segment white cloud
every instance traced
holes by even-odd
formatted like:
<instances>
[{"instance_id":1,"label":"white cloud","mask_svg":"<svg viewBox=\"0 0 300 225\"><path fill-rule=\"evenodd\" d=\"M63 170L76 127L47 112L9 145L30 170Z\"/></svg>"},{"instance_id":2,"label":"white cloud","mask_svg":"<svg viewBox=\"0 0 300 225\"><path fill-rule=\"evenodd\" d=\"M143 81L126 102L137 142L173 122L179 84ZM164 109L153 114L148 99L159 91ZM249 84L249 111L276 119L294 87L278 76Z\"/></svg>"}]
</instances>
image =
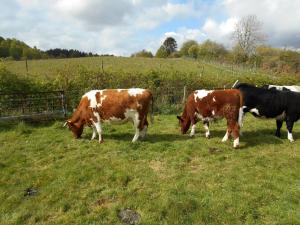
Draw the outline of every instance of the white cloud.
<instances>
[{"instance_id":1,"label":"white cloud","mask_svg":"<svg viewBox=\"0 0 300 225\"><path fill-rule=\"evenodd\" d=\"M300 15L297 11L300 7L300 1L294 0L289 1L277 0L226 0L204 1L187 0L187 2L164 0L62 0L1 0L0 5L1 10L0 19L0 35L6 37L15 37L39 48L46 49L58 47L63 48L74 48L84 51L90 51L100 53L111 53L125 55L129 55L133 52L146 48L155 52L167 36L174 36L179 46L186 40L194 39L200 42L208 38L222 43L229 47L231 42L230 35L233 30L235 22L240 18L249 14L255 14L263 23L263 27L269 38L269 43L278 46L290 46L300 48Z\"/></svg>"},{"instance_id":2,"label":"white cloud","mask_svg":"<svg viewBox=\"0 0 300 225\"><path fill-rule=\"evenodd\" d=\"M205 35L206 39L210 39L219 42L223 43L225 46L230 47L231 43L231 35L234 30L237 20L238 19L233 17L219 23L216 21L210 18L206 20L202 28L201 29Z\"/></svg>"},{"instance_id":3,"label":"white cloud","mask_svg":"<svg viewBox=\"0 0 300 225\"><path fill-rule=\"evenodd\" d=\"M263 29L268 37L268 43L275 45L279 47L292 44L295 47L300 47L300 39L299 41L300 30L299 26L300 22L300 16L299 11L300 5L300 1L296 0L284 1L286 0L245 0L241 1L235 0L224 0L223 4L229 16L239 18L246 16L250 14L256 15L263 24Z\"/></svg>"}]
</instances>

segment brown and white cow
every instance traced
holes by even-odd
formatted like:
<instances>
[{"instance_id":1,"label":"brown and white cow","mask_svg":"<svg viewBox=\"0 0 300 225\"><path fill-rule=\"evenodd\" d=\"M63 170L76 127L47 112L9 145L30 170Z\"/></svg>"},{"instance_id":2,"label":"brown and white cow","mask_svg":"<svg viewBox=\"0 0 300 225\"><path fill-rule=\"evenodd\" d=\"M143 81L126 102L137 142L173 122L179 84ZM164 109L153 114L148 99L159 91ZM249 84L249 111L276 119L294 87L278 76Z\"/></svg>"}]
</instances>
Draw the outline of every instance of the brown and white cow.
<instances>
[{"instance_id":1,"label":"brown and white cow","mask_svg":"<svg viewBox=\"0 0 300 225\"><path fill-rule=\"evenodd\" d=\"M235 148L239 146L239 132L241 124L242 100L242 96L239 90L231 89L226 90L197 90L190 94L185 105L184 110L182 116L176 116L179 120L181 127L181 131L184 135L188 130L192 123L192 127L190 136L194 136L195 132L196 123L202 119L204 127L206 131L206 138L210 137L209 126L209 122L219 118L225 118L227 121L227 131L222 141L223 142L227 141L229 136L232 135L234 139L234 143L233 145Z\"/></svg>"},{"instance_id":2,"label":"brown and white cow","mask_svg":"<svg viewBox=\"0 0 300 225\"><path fill-rule=\"evenodd\" d=\"M135 128L135 134L132 142L136 142L140 136L143 137L146 135L148 125L147 116L151 102L153 111L153 99L152 94L148 89L133 88L131 89L116 89L92 90L83 95L78 107L69 120L65 123L73 133L74 137L77 138L81 137L83 131L84 125L92 126L93 130L92 141L96 136L96 131L99 136L99 142L103 143L101 123L108 122L114 124L121 124L131 120ZM152 113L151 115L151 120L153 120Z\"/></svg>"}]
</instances>

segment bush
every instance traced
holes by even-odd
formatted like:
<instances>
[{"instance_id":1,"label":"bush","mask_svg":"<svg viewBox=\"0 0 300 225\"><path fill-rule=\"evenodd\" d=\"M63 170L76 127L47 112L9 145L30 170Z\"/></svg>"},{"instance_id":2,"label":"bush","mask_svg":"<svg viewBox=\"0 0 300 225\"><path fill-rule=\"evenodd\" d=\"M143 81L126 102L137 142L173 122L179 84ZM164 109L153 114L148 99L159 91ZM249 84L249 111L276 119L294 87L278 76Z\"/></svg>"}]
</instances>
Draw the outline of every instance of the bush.
<instances>
[{"instance_id":1,"label":"bush","mask_svg":"<svg viewBox=\"0 0 300 225\"><path fill-rule=\"evenodd\" d=\"M146 51L144 48L143 50L135 53L130 56L133 57L139 57L152 58L153 56L152 52L150 51Z\"/></svg>"},{"instance_id":2,"label":"bush","mask_svg":"<svg viewBox=\"0 0 300 225\"><path fill-rule=\"evenodd\" d=\"M181 56L189 56L189 53L188 52L191 46L196 45L197 47L198 43L194 40L189 40L183 43L179 53L180 53Z\"/></svg>"}]
</instances>

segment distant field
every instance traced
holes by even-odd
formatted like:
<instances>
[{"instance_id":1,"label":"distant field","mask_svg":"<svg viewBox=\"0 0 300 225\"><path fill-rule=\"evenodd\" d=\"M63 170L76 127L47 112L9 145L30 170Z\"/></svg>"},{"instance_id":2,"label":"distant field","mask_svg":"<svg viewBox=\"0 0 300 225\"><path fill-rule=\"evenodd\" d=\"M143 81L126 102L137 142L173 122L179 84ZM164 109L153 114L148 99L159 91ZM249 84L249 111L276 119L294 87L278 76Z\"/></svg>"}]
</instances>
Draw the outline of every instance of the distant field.
<instances>
[{"instance_id":1,"label":"distant field","mask_svg":"<svg viewBox=\"0 0 300 225\"><path fill-rule=\"evenodd\" d=\"M180 136L175 115L162 116L157 114L154 125L149 126L149 137L132 145L133 130L130 124L118 126L104 126L104 143L100 145L95 141L90 141L91 129L85 130L82 139L74 140L69 130L61 128L62 122L52 124L33 126L22 123L16 125L0 124L0 224L6 225L19 224L121 224L117 216L118 209L131 208L141 215L141 224L149 225L166 224L263 224L300 224L300 122L296 123L294 131L295 143L289 143L286 137L286 128L283 129L283 138L279 139L274 136L275 120L259 120L248 115L244 123L243 134L241 138L241 148L237 150L232 149L232 142L220 143L225 131L225 120L211 125L212 139L205 139L202 126L198 125L196 137ZM35 196L24 196L24 190L30 187L38 190Z\"/></svg>"},{"instance_id":2,"label":"distant field","mask_svg":"<svg viewBox=\"0 0 300 225\"><path fill-rule=\"evenodd\" d=\"M266 82L291 84L300 83L300 78L295 76L278 75L264 72L255 69L243 68L224 64L213 63L190 59L175 58L175 59L141 58L111 57L87 57L83 58L61 59L33 60L28 60L28 76L40 80L51 80L58 76L59 74L66 73L72 76L79 74L84 70L87 70L93 73L102 72L111 73L116 76L120 75L124 75L129 77L134 75L147 76L153 71L157 72L159 76L163 78L167 76L179 76L184 77L187 79L202 80L206 83L210 82L212 87L222 87L227 84L229 85L237 79L243 80L249 82L253 82L266 83ZM25 61L6 61L4 63L9 70L21 76L27 75Z\"/></svg>"}]
</instances>

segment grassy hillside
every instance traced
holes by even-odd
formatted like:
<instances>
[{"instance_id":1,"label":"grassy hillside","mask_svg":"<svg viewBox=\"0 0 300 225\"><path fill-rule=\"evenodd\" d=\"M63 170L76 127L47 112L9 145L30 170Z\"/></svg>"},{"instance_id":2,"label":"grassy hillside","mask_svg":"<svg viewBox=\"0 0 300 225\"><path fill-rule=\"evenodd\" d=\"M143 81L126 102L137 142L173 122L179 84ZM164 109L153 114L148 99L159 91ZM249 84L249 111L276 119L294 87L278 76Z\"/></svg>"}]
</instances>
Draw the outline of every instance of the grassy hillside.
<instances>
[{"instance_id":1,"label":"grassy hillside","mask_svg":"<svg viewBox=\"0 0 300 225\"><path fill-rule=\"evenodd\" d=\"M78 140L72 138L70 131L61 127L61 122L46 125L32 126L22 123L16 126L0 125L0 224L61 224L122 224L117 216L118 211L127 208L137 211L141 216L141 224L300 224L300 175L299 171L300 157L300 127L298 122L295 127L296 143L289 143L286 138L286 129L284 129L284 138L280 139L274 136L275 120L259 120L248 115L244 123L244 134L241 140L241 148L237 150L232 149L232 142L220 143L225 131L225 120L211 125L212 139L205 139L203 130L199 123L196 137L180 136L175 115L168 116L156 116L154 125L149 127L149 136L143 141L132 144L133 130L130 124L118 126L104 126L104 143L100 146L97 141L90 141L91 130L85 130L83 138ZM38 194L31 196L24 196L24 190L30 187L36 189Z\"/></svg>"},{"instance_id":2,"label":"grassy hillside","mask_svg":"<svg viewBox=\"0 0 300 225\"><path fill-rule=\"evenodd\" d=\"M8 61L4 62L5 66L11 71L21 76L25 76L32 77L38 80L49 80L53 79L62 73L68 73L70 77L78 75L84 71L88 71L92 74L103 73L110 73L116 76L120 76L124 75L129 77L134 75L147 76L155 71L160 77L169 76L173 76L174 74L178 74L188 80L191 79L203 80L211 84L210 86L222 87L226 84L231 82L236 79L255 82L256 81L262 83L266 82L281 83L283 82L289 84L300 82L300 78L295 75L279 75L263 72L259 70L243 68L229 65L208 62L197 60L177 58L173 59L141 58L109 57L87 57L83 58L61 59L33 60L28 61L28 72L27 74L25 61Z\"/></svg>"}]
</instances>

